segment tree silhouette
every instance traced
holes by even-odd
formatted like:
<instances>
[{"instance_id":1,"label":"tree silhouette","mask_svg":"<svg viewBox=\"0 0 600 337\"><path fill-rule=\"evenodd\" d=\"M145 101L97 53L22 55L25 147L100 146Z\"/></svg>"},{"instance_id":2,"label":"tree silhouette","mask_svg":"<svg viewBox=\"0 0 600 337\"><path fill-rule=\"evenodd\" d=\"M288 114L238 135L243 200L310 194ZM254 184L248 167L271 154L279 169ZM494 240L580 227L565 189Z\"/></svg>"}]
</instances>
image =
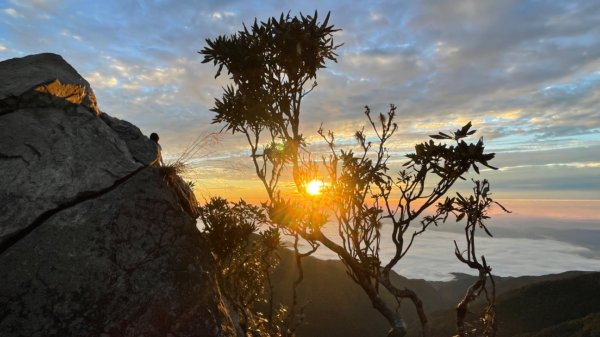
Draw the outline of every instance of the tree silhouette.
<instances>
[{"instance_id":1,"label":"tree silhouette","mask_svg":"<svg viewBox=\"0 0 600 337\"><path fill-rule=\"evenodd\" d=\"M272 289L270 275L279 262L276 252L281 246L280 235L276 228L267 228L259 232L259 226L268 227L268 221L264 209L244 202L230 203L225 199L216 196L199 208L199 218L204 225L201 232L206 245L215 259L217 272L216 277L224 295L238 315L241 327L246 335L271 336L281 335L280 329L284 326L282 322L287 314L285 307L273 308ZM271 298L266 316L252 309L267 296Z\"/></svg>"},{"instance_id":2,"label":"tree silhouette","mask_svg":"<svg viewBox=\"0 0 600 337\"><path fill-rule=\"evenodd\" d=\"M470 122L454 132L432 135L430 140L417 145L400 171L392 175L387 164L389 157L387 145L399 126L395 122L396 108L392 105L389 111L374 119L368 106L364 111L374 136L368 136L362 129L354 134L359 147L355 150L338 149L333 131L318 131L330 150L321 162L314 159L299 129L302 99L316 87L317 70L324 68L326 61L336 61L336 47L332 35L338 30L329 24L329 12L321 24L316 11L313 16L292 17L288 14L246 27L235 34L206 40L207 46L200 52L204 57L203 63L212 62L218 69L215 78L226 68L234 83L225 87L222 98L215 100L213 123L224 124L223 130L244 134L249 146L256 174L264 186L268 196L269 219L285 233L294 237L298 266L302 256L310 254L322 245L336 253L346 267L348 274L366 293L374 306L387 320L392 328L387 336L404 336L408 328L397 309L386 304L380 296L382 288L391 293L399 303L406 298L414 304L422 326L423 336L428 334L428 322L422 302L412 289L396 287L390 279L390 271L405 256L417 237L431 225L438 225L454 213L459 221L467 217L468 256L464 256L457 248L456 257L472 268L479 268L483 279L491 275L488 264L477 265L473 231L476 225L482 225L491 202L480 205L478 201L489 197L489 183L476 182L476 186L485 186L478 197L463 198L459 196L439 201L450 192L451 187L471 169L478 173L481 165L495 170L488 162L494 158L494 153L485 153L483 140L468 144L465 139L474 134ZM327 172L327 184L320 197L295 199L286 197L279 187L280 177L289 167L299 193L304 195L307 184L323 169ZM381 240L391 240L395 248L394 258L387 262L381 261L379 254ZM326 236L321 228L332 219L338 228L338 238ZM384 221L392 223L393 229L391 237L382 237L380 231ZM486 286L483 280L483 286L477 286L461 308L465 308ZM312 248L303 254L298 251L298 240L303 240ZM460 335L466 335L464 316L460 316L457 325ZM427 216L427 211L433 209L435 214ZM479 212L471 212L478 207Z\"/></svg>"}]
</instances>

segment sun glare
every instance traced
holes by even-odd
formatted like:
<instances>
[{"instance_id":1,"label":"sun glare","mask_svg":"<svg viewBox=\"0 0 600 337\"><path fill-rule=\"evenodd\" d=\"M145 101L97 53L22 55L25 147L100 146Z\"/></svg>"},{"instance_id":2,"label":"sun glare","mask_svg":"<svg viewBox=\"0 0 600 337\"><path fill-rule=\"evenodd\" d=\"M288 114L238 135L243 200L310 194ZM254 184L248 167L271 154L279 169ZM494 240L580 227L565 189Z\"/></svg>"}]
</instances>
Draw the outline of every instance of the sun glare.
<instances>
[{"instance_id":1,"label":"sun glare","mask_svg":"<svg viewBox=\"0 0 600 337\"><path fill-rule=\"evenodd\" d=\"M306 192L311 195L319 195L321 194L321 190L325 185L325 183L320 180L314 179L313 178L306 186Z\"/></svg>"}]
</instances>

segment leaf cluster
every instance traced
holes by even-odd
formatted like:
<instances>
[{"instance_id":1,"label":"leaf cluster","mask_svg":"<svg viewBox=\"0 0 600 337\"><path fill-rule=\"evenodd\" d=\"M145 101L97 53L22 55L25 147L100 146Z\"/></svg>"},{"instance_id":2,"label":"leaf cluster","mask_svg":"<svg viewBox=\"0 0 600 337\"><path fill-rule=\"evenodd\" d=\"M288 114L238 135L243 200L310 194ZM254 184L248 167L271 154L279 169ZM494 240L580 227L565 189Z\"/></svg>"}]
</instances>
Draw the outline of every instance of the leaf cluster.
<instances>
[{"instance_id":1,"label":"leaf cluster","mask_svg":"<svg viewBox=\"0 0 600 337\"><path fill-rule=\"evenodd\" d=\"M211 245L211 252L216 256L218 263L223 263L228 260L235 257L236 253L243 251L250 238L250 235L256 231L260 225L267 222L265 215L259 207L249 204L242 200L240 202L230 204L226 199L219 197L213 197L208 203L200 207L200 214L199 219L204 223L203 235Z\"/></svg>"},{"instance_id":2,"label":"leaf cluster","mask_svg":"<svg viewBox=\"0 0 600 337\"><path fill-rule=\"evenodd\" d=\"M307 81L316 79L317 70L325 67L325 61L330 60L336 61L335 47L332 36L336 30L329 22L329 12L322 23L318 21L317 11L311 16L291 17L289 13L278 18L273 17L259 23L256 19L250 27L244 25L244 29L230 36L220 36L212 40L207 38L207 46L199 52L204 56L203 63L211 62L218 67L215 77L219 77L224 67L231 76L235 84L225 87L222 99L217 99L213 110L216 114L212 123L224 123L226 129L235 132L241 131L245 128L258 128L267 127L277 129L294 117L294 106L298 101L302 88Z\"/></svg>"},{"instance_id":3,"label":"leaf cluster","mask_svg":"<svg viewBox=\"0 0 600 337\"><path fill-rule=\"evenodd\" d=\"M396 287L390 279L390 271L408 251L416 238L432 224L437 225L451 214L466 217L478 202L461 196L447 199L434 215L423 215L441 199L447 195L455 182L471 169L478 173L480 166L496 169L488 163L496 156L486 152L482 139L474 143L464 140L475 133L470 122L454 132L431 135L431 140L415 145L415 152L407 155L408 160L397 175L392 176L387 165L389 153L386 145L398 127L394 120L396 108L392 105L388 113L373 118L367 106L365 113L376 137L369 138L362 130L355 132L359 150L337 149L332 131L326 134L320 128L319 133L329 146L330 154L323 156L322 166L329 175L327 192L309 203L283 199L277 182L289 163L294 181L300 191L319 169L317 163L306 148L303 136L299 131L301 100L316 87L316 74L328 60L337 61L332 35L337 30L328 24L329 13L321 24L315 16L292 17L288 14L258 22L232 35L207 40L207 46L200 52L204 57L203 63L211 62L218 67L215 77L219 77L225 68L234 82L225 88L222 98L215 100L213 123L223 123L223 129L246 136L257 176L262 182L269 196L255 220L263 223L267 218L284 233L293 236L299 275L295 284L291 317L295 317L296 286L303 278L300 258L311 255L321 244L336 253L346 266L349 276L364 289L375 307L394 327L392 332L402 335L406 332L400 315L380 300L381 285L395 297L399 304L404 299L410 299L414 304L423 328L427 330L427 320L422 303L413 291ZM393 224L391 240L395 247L394 256L383 266L379 257L382 222L385 218ZM336 217L338 240L333 240L320 230L332 214ZM241 227L227 235L239 236L252 230L252 224L244 223L243 219L228 219L222 221L236 223ZM462 262L476 262L474 240L469 240L467 256L457 255ZM224 240L229 248L216 251L226 257L238 243L235 239ZM298 242L301 237L311 248L307 253L299 253ZM214 205L220 214L231 213L234 208L221 204ZM239 277L252 284L252 272ZM479 189L479 198L485 199L489 190ZM274 234L265 245L272 247L276 242ZM485 220L485 211L481 209L475 216ZM236 264L237 268L246 268L250 260L243 260L243 265ZM467 237L473 234L474 226L468 226ZM413 233L407 231L420 222ZM482 270L489 274L484 260ZM244 216L254 216L256 212L251 211ZM311 81L312 86L304 90Z\"/></svg>"},{"instance_id":4,"label":"leaf cluster","mask_svg":"<svg viewBox=\"0 0 600 337\"><path fill-rule=\"evenodd\" d=\"M430 138L444 140L454 140L456 144L452 145L441 143L436 143L432 140L415 145L415 152L407 155L410 160L404 166L413 167L419 167L418 171L423 174L428 170L442 178L449 178L458 177L462 179L462 175L472 168L477 173L479 173L478 163L491 169L497 169L490 165L489 161L495 157L495 153L485 153L485 149L482 137L475 143L467 143L463 139L474 134L477 130L471 130L471 121L466 124L451 135L441 132L436 135L430 135Z\"/></svg>"},{"instance_id":5,"label":"leaf cluster","mask_svg":"<svg viewBox=\"0 0 600 337\"><path fill-rule=\"evenodd\" d=\"M264 208L247 203L242 200L236 203L230 203L225 198L215 197L200 208L200 219L204 225L202 235L215 260L218 273L217 278L225 295L231 302L242 319L245 329L264 329L264 320L268 320L273 317L265 317L251 311L257 302L267 302L267 293L271 291L270 286L270 274L278 263L277 249L282 248L280 234L277 228L271 227L259 231L260 227L265 227L269 225ZM277 328L272 323L266 326Z\"/></svg>"}]
</instances>

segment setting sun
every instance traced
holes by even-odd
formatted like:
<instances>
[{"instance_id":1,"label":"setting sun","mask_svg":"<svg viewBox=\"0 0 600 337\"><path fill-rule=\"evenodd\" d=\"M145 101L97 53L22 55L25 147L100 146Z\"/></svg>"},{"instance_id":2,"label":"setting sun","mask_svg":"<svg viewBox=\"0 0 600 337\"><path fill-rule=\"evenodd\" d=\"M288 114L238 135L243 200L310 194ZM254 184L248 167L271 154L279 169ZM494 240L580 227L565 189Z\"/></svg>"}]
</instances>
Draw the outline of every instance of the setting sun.
<instances>
[{"instance_id":1,"label":"setting sun","mask_svg":"<svg viewBox=\"0 0 600 337\"><path fill-rule=\"evenodd\" d=\"M320 180L314 179L313 178L306 186L306 192L311 195L317 195L321 194L321 190L325 185L325 183Z\"/></svg>"}]
</instances>

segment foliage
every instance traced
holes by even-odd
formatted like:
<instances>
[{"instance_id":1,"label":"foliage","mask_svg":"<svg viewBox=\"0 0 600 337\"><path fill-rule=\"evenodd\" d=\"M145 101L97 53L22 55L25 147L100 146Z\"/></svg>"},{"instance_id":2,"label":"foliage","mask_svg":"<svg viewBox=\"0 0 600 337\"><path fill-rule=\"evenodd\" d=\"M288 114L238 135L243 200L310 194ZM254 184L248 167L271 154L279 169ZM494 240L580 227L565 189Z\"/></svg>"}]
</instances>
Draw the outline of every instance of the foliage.
<instances>
[{"instance_id":1,"label":"foliage","mask_svg":"<svg viewBox=\"0 0 600 337\"><path fill-rule=\"evenodd\" d=\"M194 218L198 218L198 202L193 191L195 187L195 180L184 181L183 177L190 178L190 174L195 166L191 164L193 158L206 157L211 153L211 149L220 141L220 135L215 133L202 133L193 142L189 144L179 156L175 160L171 160L156 166L163 182L174 192L181 206L188 214Z\"/></svg>"},{"instance_id":2,"label":"foliage","mask_svg":"<svg viewBox=\"0 0 600 337\"><path fill-rule=\"evenodd\" d=\"M466 212L476 206L478 198L447 199L434 215L426 215L471 168L478 174L480 166L495 169L489 163L495 155L485 152L482 138L475 143L465 142L475 132L469 123L454 132L432 135L430 140L417 145L400 171L392 174L387 164L389 157L387 145L398 128L395 122L396 109L393 105L388 112L374 119L368 106L364 112L375 136L368 135L362 130L356 131L357 150L338 149L333 132L320 129L319 133L329 148L329 154L317 162L311 155L299 129L302 98L316 87L316 70L325 67L326 60L337 61L332 34L338 30L328 25L329 15L319 24L316 11L314 16L272 18L230 36L223 36L207 41L208 46L203 49L204 61L218 66L217 77L225 67L235 83L224 88L223 98L215 100L213 123L223 123L223 129L241 133L246 137L257 176L263 184L269 196L268 207L269 220L294 238L298 266L301 257L310 254L322 245L336 253L345 265L350 276L368 295L374 307L387 319L391 326L390 336L406 335L406 326L398 311L384 303L380 295L382 287L391 293L399 304L406 298L414 304L426 335L428 328L424 308L416 293L407 288L397 288L390 280L390 270L405 256L417 237L432 224L437 225L451 213L469 215L469 224L480 224L486 214ZM290 165L295 184L302 195L306 184L322 170L327 172L328 188L321 197L295 200L284 197L278 185L281 174ZM380 244L382 239L392 239L396 253L388 263L379 258ZM331 213L337 226L338 240L324 234L322 228L330 219ZM384 222L391 223L393 230L391 238L382 238L380 232ZM300 238L311 247L308 252L300 253L296 247Z\"/></svg>"},{"instance_id":3,"label":"foliage","mask_svg":"<svg viewBox=\"0 0 600 337\"><path fill-rule=\"evenodd\" d=\"M404 328L396 313L385 306L378 296L380 285L394 295L400 304L401 299L409 299L415 306L424 330L427 331L427 320L422 303L416 294L409 289L399 289L392 284L389 277L390 270L408 253L418 235L422 234L431 225L437 225L446 220L450 213L457 214L457 222L467 215L468 225L467 237L469 248L468 256L463 259L461 254L455 254L460 261L472 268L480 267L483 277L490 276L491 269L486 265L476 265L474 226L478 225L489 233L483 222L487 217L485 210L494 202L489 197L489 182L476 182L475 196L465 198L459 194L457 198L448 198L442 203L437 203L437 212L433 215L427 215L427 210L435 207L438 200L448 193L451 187L472 168L478 173L478 164L494 169L489 162L495 155L485 153L482 139L474 143L468 143L464 140L475 133L470 122L451 134L441 133L431 136L431 140L415 145L415 152L407 155L408 160L395 175L391 175L387 163L389 155L386 145L399 127L393 122L397 109L392 105L387 114L379 114L377 119L372 118L370 109L366 106L365 113L375 136L369 136L362 130L356 132L355 137L358 144L358 151L337 149L333 132L325 133L322 129L318 131L329 146L331 153L325 162L331 187L329 192L334 198L331 208L337 221L343 250L329 243L323 243L338 253L348 268L350 276L369 294L375 307L401 332ZM391 260L385 264L378 258L381 239L380 229L384 220L393 224L392 240L395 247L395 253ZM486 287L484 282L475 289L480 292ZM462 328L465 317L458 323ZM439 139L445 141L437 143L432 139ZM417 224L415 230L409 230Z\"/></svg>"},{"instance_id":4,"label":"foliage","mask_svg":"<svg viewBox=\"0 0 600 337\"><path fill-rule=\"evenodd\" d=\"M193 182L187 182L180 177L187 169L187 165L182 161L173 161L157 167L158 171L162 178L162 180L174 193L180 205L184 211L194 218L198 218L198 203L193 191Z\"/></svg>"},{"instance_id":5,"label":"foliage","mask_svg":"<svg viewBox=\"0 0 600 337\"><path fill-rule=\"evenodd\" d=\"M217 278L225 296L232 303L242 320L242 326L246 334L258 335L281 336L282 323L285 319L287 310L283 306L274 311L270 300L270 309L266 316L261 313L256 313L251 310L260 301L264 301L272 292L270 274L278 263L277 249L281 247L280 236L276 228L267 228L258 233L259 227L269 225L263 208L243 202L229 203L226 199L215 197L200 208L200 219L204 225L202 234L215 260L218 271Z\"/></svg>"},{"instance_id":6,"label":"foliage","mask_svg":"<svg viewBox=\"0 0 600 337\"><path fill-rule=\"evenodd\" d=\"M489 218L487 211L493 203L506 212L510 212L491 198L490 187L488 180L478 181L474 180L473 194L467 198L457 192L455 197L447 197L445 201L437 205L437 215L431 219L436 223L440 220L446 221L450 214L455 215L457 223L466 218L464 230L467 246L467 250L461 251L455 240L455 255L459 261L471 268L478 271L478 279L467 290L464 296L457 306L457 331L459 336L495 336L497 331L496 308L495 300L496 296L495 282L491 272L492 268L487 263L484 255L480 261L476 255L475 234L477 228L483 229L487 235L492 236L485 223ZM470 303L483 293L485 295L486 305L475 322L468 322L466 318Z\"/></svg>"},{"instance_id":7,"label":"foliage","mask_svg":"<svg viewBox=\"0 0 600 337\"><path fill-rule=\"evenodd\" d=\"M215 77L220 75L224 66L236 84L225 87L222 99L216 99L214 108L215 116L212 123L224 123L224 129L244 133L251 148L256 172L265 186L270 198L273 198L283 166L287 163L294 165L297 173L297 162L298 148L305 142L298 130L301 99L317 85L315 80L317 70L325 67L325 60L336 60L335 48L332 33L337 30L328 25L329 13L323 23L318 23L316 11L314 16L300 16L300 18L281 15L279 19L271 18L264 22L255 21L249 30L245 25L243 30L232 36L220 36L214 40L206 39L207 45L200 53L204 56L203 63L212 62L219 67ZM310 82L310 89L305 88Z\"/></svg>"},{"instance_id":8,"label":"foliage","mask_svg":"<svg viewBox=\"0 0 600 337\"><path fill-rule=\"evenodd\" d=\"M227 87L222 100L217 99L213 110L216 114L214 122L225 123L225 127L235 132L250 129L270 128L277 132L287 133L285 126L298 127L297 107L302 94L301 89L308 81L315 79L317 70L324 67L325 60L335 60L334 46L331 34L335 31L332 26L328 26L329 13L322 24L317 24L317 13L313 16L292 17L281 15L280 19L272 18L259 24L256 20L249 30L245 25L243 30L232 36L220 36L213 41L206 39L207 45L200 53L204 55L203 63L212 62L219 67L215 77L220 75L224 66L232 76L236 85Z\"/></svg>"}]
</instances>

